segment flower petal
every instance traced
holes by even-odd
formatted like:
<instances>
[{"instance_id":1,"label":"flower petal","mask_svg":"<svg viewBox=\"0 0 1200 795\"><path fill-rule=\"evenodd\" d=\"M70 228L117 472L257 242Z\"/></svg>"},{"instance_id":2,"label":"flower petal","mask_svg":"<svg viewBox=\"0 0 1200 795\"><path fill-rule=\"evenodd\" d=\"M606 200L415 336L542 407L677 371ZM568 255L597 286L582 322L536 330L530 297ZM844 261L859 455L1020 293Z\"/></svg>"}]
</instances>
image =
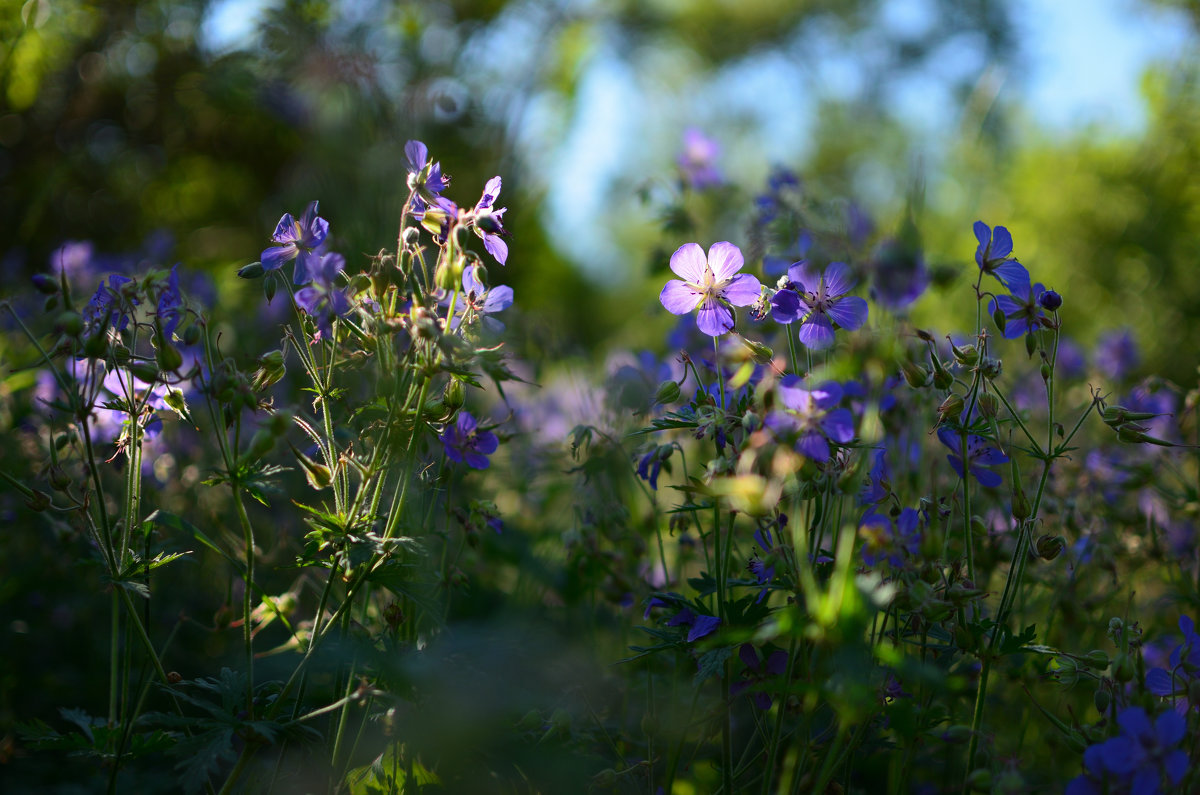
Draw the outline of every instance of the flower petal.
<instances>
[{"instance_id":1,"label":"flower petal","mask_svg":"<svg viewBox=\"0 0 1200 795\"><path fill-rule=\"evenodd\" d=\"M807 260L802 260L792 265L787 271L788 280L801 287L804 292L815 292L819 289L820 283L820 275L810 264Z\"/></svg>"},{"instance_id":2,"label":"flower petal","mask_svg":"<svg viewBox=\"0 0 1200 795\"><path fill-rule=\"evenodd\" d=\"M272 240L279 243L291 243L299 240L300 234L295 221L290 213L285 213L281 218L277 225L276 229L272 236Z\"/></svg>"},{"instance_id":3,"label":"flower petal","mask_svg":"<svg viewBox=\"0 0 1200 795\"><path fill-rule=\"evenodd\" d=\"M501 311L511 306L514 300L512 288L506 285L501 285L490 290L487 294L481 307L481 311L488 313L492 313Z\"/></svg>"},{"instance_id":4,"label":"flower petal","mask_svg":"<svg viewBox=\"0 0 1200 795\"><path fill-rule=\"evenodd\" d=\"M270 271L280 268L282 265L296 257L298 250L294 243L281 246L268 248L261 253L260 260L265 271Z\"/></svg>"},{"instance_id":5,"label":"flower petal","mask_svg":"<svg viewBox=\"0 0 1200 795\"><path fill-rule=\"evenodd\" d=\"M418 172L422 170L424 166L428 161L428 150L425 144L418 140L409 140L404 147L405 154L409 164L409 170L412 172Z\"/></svg>"},{"instance_id":6,"label":"flower petal","mask_svg":"<svg viewBox=\"0 0 1200 795\"><path fill-rule=\"evenodd\" d=\"M485 248L499 264L506 265L506 261L508 254L508 247L505 241L499 235L491 234L484 234L483 239Z\"/></svg>"},{"instance_id":7,"label":"flower petal","mask_svg":"<svg viewBox=\"0 0 1200 795\"><path fill-rule=\"evenodd\" d=\"M972 466L969 471L983 487L993 488L998 486L1002 483L1002 478L999 474L992 470L977 466Z\"/></svg>"},{"instance_id":8,"label":"flower petal","mask_svg":"<svg viewBox=\"0 0 1200 795\"><path fill-rule=\"evenodd\" d=\"M826 287L826 296L831 297L841 296L853 288L856 282L848 265L841 262L833 262L826 269L823 276Z\"/></svg>"},{"instance_id":9,"label":"flower petal","mask_svg":"<svg viewBox=\"0 0 1200 795\"><path fill-rule=\"evenodd\" d=\"M823 314L815 314L802 324L798 337L803 344L811 349L818 350L830 347L834 341L834 333L829 318Z\"/></svg>"},{"instance_id":10,"label":"flower petal","mask_svg":"<svg viewBox=\"0 0 1200 795\"><path fill-rule=\"evenodd\" d=\"M761 294L761 285L757 278L750 274L737 274L722 292L723 298L734 306L742 307L752 305L757 302Z\"/></svg>"},{"instance_id":11,"label":"flower petal","mask_svg":"<svg viewBox=\"0 0 1200 795\"><path fill-rule=\"evenodd\" d=\"M1146 687L1152 694L1163 697L1175 695L1174 686L1172 680L1171 674L1163 668L1153 668L1146 673Z\"/></svg>"},{"instance_id":12,"label":"flower petal","mask_svg":"<svg viewBox=\"0 0 1200 795\"><path fill-rule=\"evenodd\" d=\"M839 300L827 309L828 316L841 327L848 330L856 330L864 324L868 315L868 305L864 298L849 296Z\"/></svg>"},{"instance_id":13,"label":"flower petal","mask_svg":"<svg viewBox=\"0 0 1200 795\"><path fill-rule=\"evenodd\" d=\"M707 262L703 249L697 243L686 243L675 251L670 260L670 267L672 271L686 281L702 284L704 280L704 275Z\"/></svg>"},{"instance_id":14,"label":"flower petal","mask_svg":"<svg viewBox=\"0 0 1200 795\"><path fill-rule=\"evenodd\" d=\"M854 416L848 409L840 408L829 413L821 422L821 426L830 439L841 444L849 443L854 437Z\"/></svg>"},{"instance_id":15,"label":"flower petal","mask_svg":"<svg viewBox=\"0 0 1200 795\"><path fill-rule=\"evenodd\" d=\"M734 317L732 311L726 306L717 300L710 297L699 306L697 314L697 326L704 333L714 337L722 335L732 330L734 326Z\"/></svg>"},{"instance_id":16,"label":"flower petal","mask_svg":"<svg viewBox=\"0 0 1200 795\"><path fill-rule=\"evenodd\" d=\"M991 259L999 259L1008 257L1012 253L1013 247L1013 242L1011 234L1007 228L1003 226L998 226L993 230L992 237L992 245L989 253Z\"/></svg>"},{"instance_id":17,"label":"flower petal","mask_svg":"<svg viewBox=\"0 0 1200 795\"><path fill-rule=\"evenodd\" d=\"M828 461L830 457L830 448L825 438L818 433L808 432L801 436L795 445L795 449L811 459L822 462Z\"/></svg>"},{"instance_id":18,"label":"flower petal","mask_svg":"<svg viewBox=\"0 0 1200 795\"><path fill-rule=\"evenodd\" d=\"M677 315L687 314L695 310L703 295L681 280L669 280L660 293L660 303L671 313Z\"/></svg>"},{"instance_id":19,"label":"flower petal","mask_svg":"<svg viewBox=\"0 0 1200 795\"><path fill-rule=\"evenodd\" d=\"M787 288L776 292L771 301L771 311L773 319L780 324L789 324L801 318L807 311L807 307L802 304L797 293Z\"/></svg>"},{"instance_id":20,"label":"flower petal","mask_svg":"<svg viewBox=\"0 0 1200 795\"><path fill-rule=\"evenodd\" d=\"M744 266L744 258L739 248L731 243L723 241L712 244L709 250L707 261L713 271L716 282L721 282L732 278Z\"/></svg>"}]
</instances>

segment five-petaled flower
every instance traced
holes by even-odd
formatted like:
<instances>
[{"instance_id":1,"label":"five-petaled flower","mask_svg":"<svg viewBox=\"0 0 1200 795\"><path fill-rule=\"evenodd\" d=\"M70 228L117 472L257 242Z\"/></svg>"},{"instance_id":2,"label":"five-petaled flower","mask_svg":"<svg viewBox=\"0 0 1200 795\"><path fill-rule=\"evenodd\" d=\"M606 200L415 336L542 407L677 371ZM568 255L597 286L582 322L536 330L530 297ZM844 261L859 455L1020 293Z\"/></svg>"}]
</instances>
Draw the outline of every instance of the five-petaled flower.
<instances>
[{"instance_id":1,"label":"five-petaled flower","mask_svg":"<svg viewBox=\"0 0 1200 795\"><path fill-rule=\"evenodd\" d=\"M423 142L416 140L409 140L405 146L405 154L408 161L409 181L410 187L431 196L437 196L449 186L451 177L442 173L440 162L429 163L428 149Z\"/></svg>"},{"instance_id":2,"label":"five-petaled flower","mask_svg":"<svg viewBox=\"0 0 1200 795\"><path fill-rule=\"evenodd\" d=\"M991 274L1012 291L1019 285L1030 286L1030 277L1026 269L1012 256L1013 244L1012 237L1006 227L997 226L994 230L980 220L973 225L973 230L978 242L975 258L980 269L985 273Z\"/></svg>"},{"instance_id":3,"label":"five-petaled flower","mask_svg":"<svg viewBox=\"0 0 1200 795\"><path fill-rule=\"evenodd\" d=\"M1122 731L1120 735L1088 748L1084 752L1085 773L1072 780L1066 788L1066 795L1100 795L1104 793L1131 792L1137 795L1153 795L1163 791L1164 776L1172 790L1179 785L1188 769L1188 752L1176 747L1186 737L1187 725L1183 717L1172 711L1163 712L1153 722L1142 707L1128 707L1118 714L1117 721Z\"/></svg>"},{"instance_id":4,"label":"five-petaled flower","mask_svg":"<svg viewBox=\"0 0 1200 795\"><path fill-rule=\"evenodd\" d=\"M827 382L811 389L802 388L803 379L795 375L787 375L778 384L778 392L785 411L768 413L765 424L777 433L797 432L799 436L794 446L797 451L816 461L827 462L831 456L830 441L840 444L849 443L854 437L854 417L848 409L837 407L842 398L843 390L836 382Z\"/></svg>"},{"instance_id":5,"label":"five-petaled flower","mask_svg":"<svg viewBox=\"0 0 1200 795\"><path fill-rule=\"evenodd\" d=\"M319 265L324 243L328 234L329 223L318 215L318 201L312 201L298 221L288 212L282 216L271 239L280 245L266 249L262 252L261 261L264 270L272 272L293 259L297 260L294 270L294 283L298 285L310 282Z\"/></svg>"},{"instance_id":6,"label":"five-petaled flower","mask_svg":"<svg viewBox=\"0 0 1200 795\"><path fill-rule=\"evenodd\" d=\"M866 322L869 307L863 298L845 295L856 284L847 265L839 262L831 263L822 274L813 271L805 260L794 264L789 268L784 286L771 299L772 315L778 323L788 324L803 318L798 336L801 342L811 349L825 349L834 343L833 322L849 330L856 330Z\"/></svg>"},{"instance_id":7,"label":"five-petaled flower","mask_svg":"<svg viewBox=\"0 0 1200 795\"><path fill-rule=\"evenodd\" d=\"M682 246L671 256L670 269L684 280L669 280L660 294L660 301L669 312L679 316L697 310L697 326L703 333L716 337L731 331L734 326L734 315L730 305L739 307L750 306L757 301L761 292L761 286L757 278L749 274L738 274L744 263L742 252L730 242L718 242L711 246L706 259L702 248L697 243L689 243Z\"/></svg>"},{"instance_id":8,"label":"five-petaled flower","mask_svg":"<svg viewBox=\"0 0 1200 795\"><path fill-rule=\"evenodd\" d=\"M967 468L980 484L989 488L998 486L1003 481L999 473L983 467L994 466L1009 462L1009 457L983 437L968 433L967 440ZM961 438L958 431L944 426L938 430L938 439L953 452L947 457L955 472L961 478L965 477L963 469L963 461L961 455Z\"/></svg>"},{"instance_id":9,"label":"five-petaled flower","mask_svg":"<svg viewBox=\"0 0 1200 795\"><path fill-rule=\"evenodd\" d=\"M351 304L344 291L336 286L336 280L343 270L345 262L341 254L331 252L322 254L319 261L310 273L311 283L296 292L295 301L309 316L313 317L324 339L330 335L334 318L342 316L349 311Z\"/></svg>"},{"instance_id":10,"label":"five-petaled flower","mask_svg":"<svg viewBox=\"0 0 1200 795\"><path fill-rule=\"evenodd\" d=\"M473 227L477 235L483 240L485 248L501 265L505 265L508 254L508 246L501 236L506 233L502 225L502 217L507 208L494 209L494 203L501 191L502 181L500 176L495 176L486 183L483 193L473 212Z\"/></svg>"},{"instance_id":11,"label":"five-petaled flower","mask_svg":"<svg viewBox=\"0 0 1200 795\"><path fill-rule=\"evenodd\" d=\"M499 442L497 436L490 431L479 429L477 420L468 412L460 411L454 424L447 426L439 438L443 444L445 453L448 459L457 463L465 463L470 467L476 469L487 469L490 463L487 457L498 449Z\"/></svg>"},{"instance_id":12,"label":"five-petaled flower","mask_svg":"<svg viewBox=\"0 0 1200 795\"><path fill-rule=\"evenodd\" d=\"M1005 327L1002 333L1005 338L1014 339L1030 334L1048 322L1041 304L1041 299L1045 293L1044 287L1040 282L1032 285L1026 282L1014 284L1010 289L1011 295L998 295L993 299L991 307L993 312L998 308L1006 316Z\"/></svg>"},{"instance_id":13,"label":"five-petaled flower","mask_svg":"<svg viewBox=\"0 0 1200 795\"><path fill-rule=\"evenodd\" d=\"M471 265L464 269L463 274L460 310L450 321L451 328L456 330L463 321L468 325L477 322L492 332L501 332L505 327L502 321L488 316L508 308L513 304L514 297L512 288L505 285L488 288L481 277L482 268L478 265Z\"/></svg>"}]
</instances>

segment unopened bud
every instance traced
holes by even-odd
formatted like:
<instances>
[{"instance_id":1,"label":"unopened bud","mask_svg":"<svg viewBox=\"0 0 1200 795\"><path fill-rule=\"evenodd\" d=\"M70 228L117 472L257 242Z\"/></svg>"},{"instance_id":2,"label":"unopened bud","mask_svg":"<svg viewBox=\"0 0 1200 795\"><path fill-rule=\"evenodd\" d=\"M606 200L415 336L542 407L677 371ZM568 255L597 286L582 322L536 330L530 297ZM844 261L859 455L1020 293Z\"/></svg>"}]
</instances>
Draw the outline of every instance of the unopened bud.
<instances>
[{"instance_id":1,"label":"unopened bud","mask_svg":"<svg viewBox=\"0 0 1200 795\"><path fill-rule=\"evenodd\" d=\"M130 369L135 378L147 383L152 383L158 379L159 369L157 365L149 362L139 361L130 365Z\"/></svg>"},{"instance_id":2,"label":"unopened bud","mask_svg":"<svg viewBox=\"0 0 1200 795\"><path fill-rule=\"evenodd\" d=\"M1002 360L984 356L980 364L980 371L983 376L989 380L996 380L1001 375L1003 368Z\"/></svg>"},{"instance_id":3,"label":"unopened bud","mask_svg":"<svg viewBox=\"0 0 1200 795\"><path fill-rule=\"evenodd\" d=\"M907 360L902 360L901 365L902 373L905 380L912 388L922 388L928 385L930 381L930 373L920 366Z\"/></svg>"},{"instance_id":4,"label":"unopened bud","mask_svg":"<svg viewBox=\"0 0 1200 795\"><path fill-rule=\"evenodd\" d=\"M965 403L963 397L957 394L950 394L942 403L937 410L939 417L939 422L949 419L956 419L961 416Z\"/></svg>"},{"instance_id":5,"label":"unopened bud","mask_svg":"<svg viewBox=\"0 0 1200 795\"><path fill-rule=\"evenodd\" d=\"M83 322L82 318L77 312L69 311L65 311L60 314L56 320L55 326L65 334L72 337L76 337L83 331Z\"/></svg>"},{"instance_id":6,"label":"unopened bud","mask_svg":"<svg viewBox=\"0 0 1200 795\"><path fill-rule=\"evenodd\" d=\"M461 408L465 401L465 390L462 382L457 379L452 378L447 384L443 392L443 402L448 409L455 410Z\"/></svg>"},{"instance_id":7,"label":"unopened bud","mask_svg":"<svg viewBox=\"0 0 1200 795\"><path fill-rule=\"evenodd\" d=\"M1042 363L1040 366L1040 374L1043 380L1044 381L1048 381L1052 374L1052 369L1048 363Z\"/></svg>"},{"instance_id":8,"label":"unopened bud","mask_svg":"<svg viewBox=\"0 0 1200 795\"><path fill-rule=\"evenodd\" d=\"M744 342L750 350L752 359L759 364L767 364L771 362L774 356L773 351L768 346L756 341L745 339Z\"/></svg>"},{"instance_id":9,"label":"unopened bud","mask_svg":"<svg viewBox=\"0 0 1200 795\"><path fill-rule=\"evenodd\" d=\"M292 446L292 451L304 472L309 485L314 489L321 490L329 486L332 480L332 473L328 467L310 458Z\"/></svg>"},{"instance_id":10,"label":"unopened bud","mask_svg":"<svg viewBox=\"0 0 1200 795\"><path fill-rule=\"evenodd\" d=\"M1003 311L998 307L993 310L992 317L994 322L1002 335L1005 330L1006 326L1006 317Z\"/></svg>"},{"instance_id":11,"label":"unopened bud","mask_svg":"<svg viewBox=\"0 0 1200 795\"><path fill-rule=\"evenodd\" d=\"M678 383L669 380L661 382L655 393L655 403L660 404L667 404L672 403L679 399L680 393L680 388Z\"/></svg>"},{"instance_id":12,"label":"unopened bud","mask_svg":"<svg viewBox=\"0 0 1200 795\"><path fill-rule=\"evenodd\" d=\"M51 485L56 491L65 491L71 484L71 480L60 466L56 465L52 465L49 469L48 473Z\"/></svg>"},{"instance_id":13,"label":"unopened bud","mask_svg":"<svg viewBox=\"0 0 1200 795\"><path fill-rule=\"evenodd\" d=\"M1027 355L1031 357L1037 349L1037 339L1032 332L1025 335L1025 346L1027 353Z\"/></svg>"},{"instance_id":14,"label":"unopened bud","mask_svg":"<svg viewBox=\"0 0 1200 795\"><path fill-rule=\"evenodd\" d=\"M46 295L56 295L59 290L59 280L47 274L35 274L32 278L33 284L38 291Z\"/></svg>"},{"instance_id":15,"label":"unopened bud","mask_svg":"<svg viewBox=\"0 0 1200 795\"><path fill-rule=\"evenodd\" d=\"M1012 516L1019 521L1026 519L1031 515L1031 506L1022 488L1018 484L1014 489L1012 495Z\"/></svg>"},{"instance_id":16,"label":"unopened bud","mask_svg":"<svg viewBox=\"0 0 1200 795\"><path fill-rule=\"evenodd\" d=\"M1062 298L1055 290L1047 290L1040 296L1039 301L1040 305L1045 309L1051 311L1056 311L1062 306Z\"/></svg>"},{"instance_id":17,"label":"unopened bud","mask_svg":"<svg viewBox=\"0 0 1200 795\"><path fill-rule=\"evenodd\" d=\"M240 268L237 273L240 278L247 279L255 279L260 278L264 275L265 270L261 262L254 262Z\"/></svg>"},{"instance_id":18,"label":"unopened bud","mask_svg":"<svg viewBox=\"0 0 1200 795\"><path fill-rule=\"evenodd\" d=\"M197 345L201 338L201 329L196 325L189 325L183 333L182 337L185 344L189 346Z\"/></svg>"},{"instance_id":19,"label":"unopened bud","mask_svg":"<svg viewBox=\"0 0 1200 795\"><path fill-rule=\"evenodd\" d=\"M986 419L990 419L997 416L999 409L999 402L995 394L988 392L981 392L978 397L977 402L981 415Z\"/></svg>"},{"instance_id":20,"label":"unopened bud","mask_svg":"<svg viewBox=\"0 0 1200 795\"><path fill-rule=\"evenodd\" d=\"M181 354L175 346L168 342L160 338L157 343L156 359L159 369L165 372L176 372L183 365L183 359Z\"/></svg>"},{"instance_id":21,"label":"unopened bud","mask_svg":"<svg viewBox=\"0 0 1200 795\"><path fill-rule=\"evenodd\" d=\"M1098 712L1103 715L1107 712L1112 702L1112 696L1108 689L1102 688L1094 692L1093 701Z\"/></svg>"},{"instance_id":22,"label":"unopened bud","mask_svg":"<svg viewBox=\"0 0 1200 795\"><path fill-rule=\"evenodd\" d=\"M1087 667L1097 670L1102 671L1108 667L1110 659L1107 653L1102 650L1097 649L1089 652L1082 658L1083 664Z\"/></svg>"},{"instance_id":23,"label":"unopened bud","mask_svg":"<svg viewBox=\"0 0 1200 795\"><path fill-rule=\"evenodd\" d=\"M45 512L51 505L51 500L49 495L37 489L32 489L25 501L25 506L36 512Z\"/></svg>"},{"instance_id":24,"label":"unopened bud","mask_svg":"<svg viewBox=\"0 0 1200 795\"><path fill-rule=\"evenodd\" d=\"M1048 561L1053 560L1059 556L1066 548L1066 541L1062 536L1043 534L1035 541L1035 548L1039 557ZM1105 658L1105 665L1099 667L1107 667L1107 658Z\"/></svg>"},{"instance_id":25,"label":"unopened bud","mask_svg":"<svg viewBox=\"0 0 1200 795\"><path fill-rule=\"evenodd\" d=\"M964 345L960 346L952 345L953 356L958 363L965 366L972 366L977 363L979 356L978 350L973 346Z\"/></svg>"}]
</instances>

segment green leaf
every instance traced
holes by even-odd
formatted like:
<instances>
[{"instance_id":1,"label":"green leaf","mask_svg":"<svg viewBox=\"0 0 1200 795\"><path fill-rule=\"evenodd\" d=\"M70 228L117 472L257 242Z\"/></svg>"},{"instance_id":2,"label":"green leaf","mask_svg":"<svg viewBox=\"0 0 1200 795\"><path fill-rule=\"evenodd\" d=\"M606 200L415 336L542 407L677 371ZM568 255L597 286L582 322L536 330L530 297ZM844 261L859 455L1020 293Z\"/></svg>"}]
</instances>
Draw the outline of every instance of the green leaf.
<instances>
[{"instance_id":1,"label":"green leaf","mask_svg":"<svg viewBox=\"0 0 1200 795\"><path fill-rule=\"evenodd\" d=\"M710 677L714 676L719 679L724 678L724 664L732 655L735 647L729 646L723 646L703 653L697 659L698 670L693 680L694 686L698 687Z\"/></svg>"},{"instance_id":2,"label":"green leaf","mask_svg":"<svg viewBox=\"0 0 1200 795\"><path fill-rule=\"evenodd\" d=\"M172 755L184 757L175 767L179 774L179 780L185 793L199 792L218 769L224 765L232 763L236 757L232 743L235 729L230 728L218 728L180 740L172 751Z\"/></svg>"}]
</instances>

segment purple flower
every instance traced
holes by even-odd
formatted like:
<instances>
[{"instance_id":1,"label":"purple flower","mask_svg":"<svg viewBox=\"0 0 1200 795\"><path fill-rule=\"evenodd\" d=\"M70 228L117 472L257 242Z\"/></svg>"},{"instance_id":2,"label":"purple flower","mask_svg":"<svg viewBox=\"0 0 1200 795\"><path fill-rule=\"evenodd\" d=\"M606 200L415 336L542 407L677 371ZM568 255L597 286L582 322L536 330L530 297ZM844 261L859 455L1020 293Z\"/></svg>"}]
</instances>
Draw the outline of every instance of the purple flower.
<instances>
[{"instance_id":1,"label":"purple flower","mask_svg":"<svg viewBox=\"0 0 1200 795\"><path fill-rule=\"evenodd\" d=\"M1098 795L1105 792L1130 792L1136 795L1155 795L1163 791L1164 776L1172 789L1178 786L1188 769L1188 754L1176 746L1185 738L1186 721L1174 711L1163 712L1152 724L1148 715L1141 707L1128 707L1116 717L1123 734L1086 749L1084 753L1085 773L1072 780L1066 790L1066 795Z\"/></svg>"},{"instance_id":2,"label":"purple flower","mask_svg":"<svg viewBox=\"0 0 1200 795\"><path fill-rule=\"evenodd\" d=\"M795 432L799 434L795 447L797 451L816 461L826 462L831 458L830 441L840 444L848 444L854 437L854 417L848 409L836 407L842 397L842 389L836 382L827 382L810 390L802 388L803 379L795 375L788 375L781 380L778 386L778 393L785 410L781 412L773 412L767 416L765 423L778 433Z\"/></svg>"},{"instance_id":3,"label":"purple flower","mask_svg":"<svg viewBox=\"0 0 1200 795\"><path fill-rule=\"evenodd\" d=\"M1097 366L1104 375L1113 380L1120 380L1138 366L1140 357L1137 345L1129 328L1104 333L1099 339L1093 356Z\"/></svg>"},{"instance_id":4,"label":"purple flower","mask_svg":"<svg viewBox=\"0 0 1200 795\"><path fill-rule=\"evenodd\" d=\"M731 331L734 326L734 315L729 305L741 307L753 305L761 294L761 285L753 275L737 273L745 264L741 251L730 242L718 242L711 246L706 260L703 250L697 243L689 243L682 246L671 256L670 269L685 281L669 280L660 294L660 302L671 314L682 315L697 310L697 327L705 334L715 337Z\"/></svg>"},{"instance_id":5,"label":"purple flower","mask_svg":"<svg viewBox=\"0 0 1200 795\"><path fill-rule=\"evenodd\" d=\"M1062 305L1062 296L1053 290L1046 290L1039 298L1039 302L1042 307L1049 311L1057 311Z\"/></svg>"},{"instance_id":6,"label":"purple flower","mask_svg":"<svg viewBox=\"0 0 1200 795\"><path fill-rule=\"evenodd\" d=\"M640 457L637 468L637 475L647 482L652 490L657 490L657 481L664 464L668 461L675 448L670 445L656 445ZM671 469L668 464L668 472Z\"/></svg>"},{"instance_id":7,"label":"purple flower","mask_svg":"<svg viewBox=\"0 0 1200 795\"><path fill-rule=\"evenodd\" d=\"M457 329L461 322L470 325L477 321L490 331L497 332L504 330L504 323L488 315L508 309L513 303L513 291L511 287L503 285L492 288L488 288L481 279L482 268L476 264L464 269L462 281L463 291L460 297L461 311L451 319L451 329Z\"/></svg>"},{"instance_id":8,"label":"purple flower","mask_svg":"<svg viewBox=\"0 0 1200 795\"><path fill-rule=\"evenodd\" d=\"M454 424L447 427L439 437L444 446L446 457L457 463L465 462L469 467L476 469L487 469L490 463L487 457L497 450L499 442L495 434L489 431L479 431L477 421L469 412L460 411Z\"/></svg>"},{"instance_id":9,"label":"purple flower","mask_svg":"<svg viewBox=\"0 0 1200 795\"><path fill-rule=\"evenodd\" d=\"M898 238L884 240L878 247L871 268L873 275L872 296L878 304L892 310L903 310L917 300L929 286L931 279L930 273L920 249L911 243Z\"/></svg>"},{"instance_id":10,"label":"purple flower","mask_svg":"<svg viewBox=\"0 0 1200 795\"><path fill-rule=\"evenodd\" d=\"M720 185L724 179L714 163L720 152L720 148L716 141L706 136L698 129L689 127L683 133L683 149L678 158L678 163L684 182L693 189L702 190Z\"/></svg>"},{"instance_id":11,"label":"purple flower","mask_svg":"<svg viewBox=\"0 0 1200 795\"><path fill-rule=\"evenodd\" d=\"M684 607L677 614L667 621L667 626L685 626L689 628L687 642L693 642L716 631L721 622L718 617L698 614L688 607Z\"/></svg>"},{"instance_id":12,"label":"purple flower","mask_svg":"<svg viewBox=\"0 0 1200 795\"><path fill-rule=\"evenodd\" d=\"M351 304L344 291L336 287L335 283L344 266L344 258L339 254L330 252L322 255L310 274L312 283L298 290L295 295L296 302L307 314L315 319L323 338L330 335L332 328L332 320L345 314L350 308Z\"/></svg>"},{"instance_id":13,"label":"purple flower","mask_svg":"<svg viewBox=\"0 0 1200 795\"><path fill-rule=\"evenodd\" d=\"M448 234L451 226L458 222L460 210L454 202L444 197L437 197L431 202L426 202L419 197L414 197L411 216L436 238L439 244L443 242Z\"/></svg>"},{"instance_id":14,"label":"purple flower","mask_svg":"<svg viewBox=\"0 0 1200 795\"><path fill-rule=\"evenodd\" d=\"M997 447L981 436L968 433L967 440L967 449L968 469L981 485L991 488L1000 485L1002 478L997 472L983 468L1009 462L1009 458ZM957 431L944 426L938 430L938 439L951 450L952 454L946 457L960 478L964 477L961 453L961 437Z\"/></svg>"},{"instance_id":15,"label":"purple flower","mask_svg":"<svg viewBox=\"0 0 1200 795\"><path fill-rule=\"evenodd\" d=\"M474 219L473 228L483 241L485 249L501 264L505 266L509 248L501 236L506 233L502 226L502 217L507 208L494 209L494 203L501 191L502 181L500 176L495 176L486 183L484 191L474 210Z\"/></svg>"},{"instance_id":16,"label":"purple flower","mask_svg":"<svg viewBox=\"0 0 1200 795\"><path fill-rule=\"evenodd\" d=\"M1157 696L1174 699L1176 711L1186 712L1188 705L1188 691L1190 682L1200 677L1200 636L1195 631L1194 623L1189 616L1180 616L1179 626L1184 635L1183 643L1176 647L1170 654L1168 660L1169 669L1154 667L1146 673L1146 686L1149 691Z\"/></svg>"},{"instance_id":17,"label":"purple flower","mask_svg":"<svg viewBox=\"0 0 1200 795\"><path fill-rule=\"evenodd\" d=\"M915 509L905 508L894 520L871 509L860 521L859 530L865 541L861 553L864 564L874 566L882 561L886 561L894 568L902 568L905 558L915 556L918 552L921 539L919 524L919 514Z\"/></svg>"},{"instance_id":18,"label":"purple flower","mask_svg":"<svg viewBox=\"0 0 1200 795\"><path fill-rule=\"evenodd\" d=\"M123 330L127 327L129 318L126 310L139 303L137 299L123 294L123 286L135 283L133 279L115 273L109 275L107 283L102 282L81 313L86 329L90 330L110 323L119 330Z\"/></svg>"},{"instance_id":19,"label":"purple flower","mask_svg":"<svg viewBox=\"0 0 1200 795\"><path fill-rule=\"evenodd\" d=\"M980 269L998 279L1003 285L1012 290L1019 285L1030 286L1030 277L1025 268L1015 259L1011 257L1013 243L1011 235L1006 227L998 226L993 230L980 220L972 226L978 242L975 258Z\"/></svg>"},{"instance_id":20,"label":"purple flower","mask_svg":"<svg viewBox=\"0 0 1200 795\"><path fill-rule=\"evenodd\" d=\"M750 688L756 686L773 677L784 676L787 670L788 654L782 650L773 651L765 661L761 661L757 651L752 644L746 643L739 648L739 656L746 668L742 675L742 680L732 685L729 692L731 696L736 696ZM755 692L750 696L756 707L762 710L770 709L774 698L766 692Z\"/></svg>"},{"instance_id":21,"label":"purple flower","mask_svg":"<svg viewBox=\"0 0 1200 795\"><path fill-rule=\"evenodd\" d=\"M772 315L777 322L787 324L804 317L799 333L800 342L813 349L828 348L834 341L833 322L849 330L856 330L865 323L869 311L865 299L845 295L855 284L847 265L839 262L831 263L822 275L810 270L808 263L803 261L794 264L788 271L786 287L779 290L771 300Z\"/></svg>"},{"instance_id":22,"label":"purple flower","mask_svg":"<svg viewBox=\"0 0 1200 795\"><path fill-rule=\"evenodd\" d=\"M450 177L442 173L440 163L429 163L428 149L423 142L416 140L409 140L406 144L404 149L408 164L408 169L410 176L410 186L414 185L417 189L433 196L437 196L450 185ZM426 173L426 166L430 167Z\"/></svg>"},{"instance_id":23,"label":"purple flower","mask_svg":"<svg viewBox=\"0 0 1200 795\"><path fill-rule=\"evenodd\" d=\"M167 279L166 285L162 288L157 306L157 317L162 327L163 333L166 339L170 339L181 318L182 297L179 283L178 264L173 266Z\"/></svg>"},{"instance_id":24,"label":"purple flower","mask_svg":"<svg viewBox=\"0 0 1200 795\"><path fill-rule=\"evenodd\" d=\"M1010 289L1011 295L999 295L994 298L990 307L993 312L998 308L1005 314L1006 320L1003 336L1008 339L1015 339L1033 332L1046 323L1045 315L1040 302L1045 293L1043 285L1039 283L1031 285L1027 282L1014 284Z\"/></svg>"},{"instance_id":25,"label":"purple flower","mask_svg":"<svg viewBox=\"0 0 1200 795\"><path fill-rule=\"evenodd\" d=\"M271 271L294 259L298 260L294 270L294 283L298 285L305 284L313 278L313 274L320 264L320 258L328 232L329 224L325 219L318 217L318 202L314 201L309 204L300 220L296 221L290 213L285 213L280 220L272 238L279 246L268 248L262 252L261 261L264 270Z\"/></svg>"}]
</instances>

